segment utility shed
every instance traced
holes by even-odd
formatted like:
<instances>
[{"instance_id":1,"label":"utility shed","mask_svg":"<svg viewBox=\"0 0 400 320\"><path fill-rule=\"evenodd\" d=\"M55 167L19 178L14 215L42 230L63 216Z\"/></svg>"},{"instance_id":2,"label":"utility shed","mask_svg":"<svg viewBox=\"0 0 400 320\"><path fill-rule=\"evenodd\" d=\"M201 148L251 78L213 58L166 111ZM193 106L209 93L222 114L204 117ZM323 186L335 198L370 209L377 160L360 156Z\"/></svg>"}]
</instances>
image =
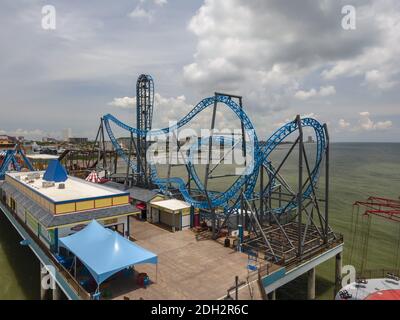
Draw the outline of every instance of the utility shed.
<instances>
[{"instance_id":1,"label":"utility shed","mask_svg":"<svg viewBox=\"0 0 400 320\"><path fill-rule=\"evenodd\" d=\"M150 202L150 215L152 223L159 223L171 227L172 231L181 230L190 227L190 204L180 200L174 199L170 199L168 200L159 201L153 202L155 201Z\"/></svg>"}]
</instances>

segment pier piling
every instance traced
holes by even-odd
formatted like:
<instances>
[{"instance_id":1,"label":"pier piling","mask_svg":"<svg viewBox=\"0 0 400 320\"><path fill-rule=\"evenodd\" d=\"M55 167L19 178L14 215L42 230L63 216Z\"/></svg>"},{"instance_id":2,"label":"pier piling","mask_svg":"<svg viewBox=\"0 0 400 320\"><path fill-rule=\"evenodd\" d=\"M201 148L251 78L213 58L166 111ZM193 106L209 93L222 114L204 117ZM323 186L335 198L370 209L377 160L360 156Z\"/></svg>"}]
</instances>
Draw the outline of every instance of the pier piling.
<instances>
[{"instance_id":1,"label":"pier piling","mask_svg":"<svg viewBox=\"0 0 400 320\"><path fill-rule=\"evenodd\" d=\"M52 291L52 299L55 300L63 300L64 296L62 291L58 284L55 284L55 286L53 290Z\"/></svg>"},{"instance_id":2,"label":"pier piling","mask_svg":"<svg viewBox=\"0 0 400 320\"><path fill-rule=\"evenodd\" d=\"M308 278L307 295L307 299L310 300L314 300L315 298L315 283L316 279L315 272L315 268L313 268L309 270L307 274Z\"/></svg>"},{"instance_id":3,"label":"pier piling","mask_svg":"<svg viewBox=\"0 0 400 320\"><path fill-rule=\"evenodd\" d=\"M336 256L335 263L335 281L334 298L341 288L342 272L342 253L338 253Z\"/></svg>"}]
</instances>

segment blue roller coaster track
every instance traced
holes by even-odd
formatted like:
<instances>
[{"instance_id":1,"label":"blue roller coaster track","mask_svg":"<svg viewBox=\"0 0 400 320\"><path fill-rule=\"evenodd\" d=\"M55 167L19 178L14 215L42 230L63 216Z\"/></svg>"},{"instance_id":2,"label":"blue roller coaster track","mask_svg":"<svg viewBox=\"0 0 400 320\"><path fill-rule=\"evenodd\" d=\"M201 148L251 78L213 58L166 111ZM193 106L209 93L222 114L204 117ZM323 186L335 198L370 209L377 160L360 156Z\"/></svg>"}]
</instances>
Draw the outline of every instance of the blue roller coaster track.
<instances>
[{"instance_id":1,"label":"blue roller coaster track","mask_svg":"<svg viewBox=\"0 0 400 320\"><path fill-rule=\"evenodd\" d=\"M30 171L33 171L34 169L32 165L26 157L23 151L19 148L15 147L16 148L10 149L5 151L5 153L3 161L0 166L0 180L4 180L6 171L8 171L10 164L12 164L14 168L14 170L19 171L21 171L21 167L17 160L17 155L19 155L22 159L26 166Z\"/></svg>"},{"instance_id":2,"label":"blue roller coaster track","mask_svg":"<svg viewBox=\"0 0 400 320\"><path fill-rule=\"evenodd\" d=\"M244 193L245 197L249 199L254 195L254 190L257 182L260 166L263 165L269 168L270 164L269 157L279 144L283 142L286 138L294 132L299 129L299 121L293 121L286 124L273 133L263 146L260 146L257 136L254 133L252 144L254 147L254 158L252 164L252 171L248 174L239 176L233 184L224 192L218 193L210 192L208 200L196 200L191 195L184 180L178 177L163 178L159 177L155 164L150 163L150 167L151 179L160 189L163 193L168 193L168 189L171 185L178 189L186 201L196 208L205 209L210 209L210 207L222 207L228 210L233 199L237 199L242 189L246 187ZM241 122L247 132L254 131L254 127L249 117L238 104L233 101L230 97L222 95L215 96L206 98L201 101L184 117L171 127L160 129L145 131L129 126L116 118L112 115L108 114L103 117L104 124L108 135L117 153L130 167L136 173L138 173L138 168L136 162L130 159L117 140L111 128L111 123L131 133L136 136L140 136L148 138L160 136L163 136L186 125L204 110L216 103L222 103L232 110ZM303 118L300 122L301 127L309 127L314 130L316 138L316 154L314 166L311 170L310 181L304 190L303 199L309 198L318 180L323 156L326 150L327 137L323 125L316 120L311 118ZM189 161L187 167L198 188L206 193L203 183L198 177L193 165ZM280 214L293 209L297 207L297 200L295 199L284 207L274 209L275 213ZM211 139L219 139L214 137Z\"/></svg>"}]
</instances>

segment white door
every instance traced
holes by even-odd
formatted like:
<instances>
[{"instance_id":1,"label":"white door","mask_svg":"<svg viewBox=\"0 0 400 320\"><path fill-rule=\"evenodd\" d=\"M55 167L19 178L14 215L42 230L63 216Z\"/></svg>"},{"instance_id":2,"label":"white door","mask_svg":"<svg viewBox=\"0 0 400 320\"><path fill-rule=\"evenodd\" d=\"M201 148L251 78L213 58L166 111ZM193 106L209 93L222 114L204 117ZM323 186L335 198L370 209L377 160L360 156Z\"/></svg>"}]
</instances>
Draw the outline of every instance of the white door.
<instances>
[{"instance_id":1,"label":"white door","mask_svg":"<svg viewBox=\"0 0 400 320\"><path fill-rule=\"evenodd\" d=\"M190 228L190 214L186 214L188 215L183 215L182 218L182 229L189 228Z\"/></svg>"},{"instance_id":2,"label":"white door","mask_svg":"<svg viewBox=\"0 0 400 320\"><path fill-rule=\"evenodd\" d=\"M153 208L151 208L152 212L152 222L155 223L159 223L160 221L159 213L159 209Z\"/></svg>"}]
</instances>

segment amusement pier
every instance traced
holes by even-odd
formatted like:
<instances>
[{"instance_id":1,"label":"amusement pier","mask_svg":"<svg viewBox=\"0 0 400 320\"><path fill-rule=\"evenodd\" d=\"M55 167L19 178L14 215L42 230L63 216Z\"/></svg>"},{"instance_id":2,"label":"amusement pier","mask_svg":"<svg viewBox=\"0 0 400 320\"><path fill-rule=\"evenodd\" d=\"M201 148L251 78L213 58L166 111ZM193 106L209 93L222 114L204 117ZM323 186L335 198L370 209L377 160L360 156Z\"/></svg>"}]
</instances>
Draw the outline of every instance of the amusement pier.
<instances>
[{"instance_id":1,"label":"amusement pier","mask_svg":"<svg viewBox=\"0 0 400 320\"><path fill-rule=\"evenodd\" d=\"M315 299L316 267L333 258L336 267L331 276L336 288L333 297L341 290L343 237L330 227L329 135L327 125L310 118L297 117L277 130L267 139L258 137L246 109L243 97L217 92L201 101L172 127L153 130L154 83L150 75L139 75L136 88L136 126L128 125L110 114L102 116L94 142L81 141L65 146L60 152L35 153L17 141L4 146L0 153L0 209L21 237L20 245L29 247L40 262L41 299L102 300L175 299L198 300L242 299L275 300L277 290L303 275L307 277L307 299ZM195 139L178 137L176 131L197 121L196 116L205 110L211 110L210 136ZM226 107L238 120L240 134L224 135L215 133L217 111ZM237 151L243 156L245 169L242 173L218 172L228 154ZM294 175L296 182L284 177L283 169L289 157L295 160ZM166 135L166 147L150 152ZM213 190L214 181L222 181L225 190ZM171 161L173 152L186 161L179 163ZM208 159L200 170L195 158ZM278 162L274 157L277 151L284 154ZM167 160L161 166L156 160L162 157ZM306 132L311 132L307 142Z\"/></svg>"}]
</instances>

